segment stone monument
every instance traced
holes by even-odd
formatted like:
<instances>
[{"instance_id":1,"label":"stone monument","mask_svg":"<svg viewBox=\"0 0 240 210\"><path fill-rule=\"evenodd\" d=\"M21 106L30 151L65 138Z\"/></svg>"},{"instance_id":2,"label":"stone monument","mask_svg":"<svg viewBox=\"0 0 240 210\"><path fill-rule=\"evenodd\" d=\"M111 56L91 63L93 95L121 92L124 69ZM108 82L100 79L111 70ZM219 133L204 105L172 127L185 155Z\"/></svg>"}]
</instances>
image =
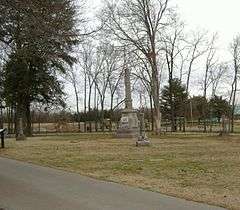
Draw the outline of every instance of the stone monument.
<instances>
[{"instance_id":1,"label":"stone monument","mask_svg":"<svg viewBox=\"0 0 240 210\"><path fill-rule=\"evenodd\" d=\"M137 115L137 111L133 109L132 105L131 90L130 76L130 72L128 68L125 68L125 108L122 112L121 120L120 121L116 136L119 138L137 138L139 135L139 123Z\"/></svg>"},{"instance_id":2,"label":"stone monument","mask_svg":"<svg viewBox=\"0 0 240 210\"><path fill-rule=\"evenodd\" d=\"M142 113L144 112L140 113L140 135L139 133L138 140L136 142L136 146L149 146L150 144L150 142L147 137L145 130L145 122L144 113Z\"/></svg>"}]
</instances>

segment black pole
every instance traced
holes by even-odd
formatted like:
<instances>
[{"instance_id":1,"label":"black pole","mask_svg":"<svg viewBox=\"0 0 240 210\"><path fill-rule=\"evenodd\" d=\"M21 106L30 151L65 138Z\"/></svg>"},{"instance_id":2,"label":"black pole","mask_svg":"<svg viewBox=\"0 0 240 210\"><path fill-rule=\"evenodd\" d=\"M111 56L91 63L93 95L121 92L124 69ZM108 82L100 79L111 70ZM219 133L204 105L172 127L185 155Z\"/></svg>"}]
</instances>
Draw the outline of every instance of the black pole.
<instances>
[{"instance_id":1,"label":"black pole","mask_svg":"<svg viewBox=\"0 0 240 210\"><path fill-rule=\"evenodd\" d=\"M4 139L4 130L2 130L1 133L1 148L5 148Z\"/></svg>"}]
</instances>

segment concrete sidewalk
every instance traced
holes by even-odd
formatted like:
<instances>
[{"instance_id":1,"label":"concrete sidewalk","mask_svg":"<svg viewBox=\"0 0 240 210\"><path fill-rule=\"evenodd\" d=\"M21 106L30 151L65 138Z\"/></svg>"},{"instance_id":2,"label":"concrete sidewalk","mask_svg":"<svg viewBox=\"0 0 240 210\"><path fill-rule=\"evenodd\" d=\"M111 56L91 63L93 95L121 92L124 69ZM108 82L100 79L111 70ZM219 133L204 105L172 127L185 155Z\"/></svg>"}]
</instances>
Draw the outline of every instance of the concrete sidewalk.
<instances>
[{"instance_id":1,"label":"concrete sidewalk","mask_svg":"<svg viewBox=\"0 0 240 210\"><path fill-rule=\"evenodd\" d=\"M221 210L222 208L215 207L188 201L167 196L134 188L92 179L80 175L38 166L4 158L0 158L0 210L2 206L5 210Z\"/></svg>"}]
</instances>

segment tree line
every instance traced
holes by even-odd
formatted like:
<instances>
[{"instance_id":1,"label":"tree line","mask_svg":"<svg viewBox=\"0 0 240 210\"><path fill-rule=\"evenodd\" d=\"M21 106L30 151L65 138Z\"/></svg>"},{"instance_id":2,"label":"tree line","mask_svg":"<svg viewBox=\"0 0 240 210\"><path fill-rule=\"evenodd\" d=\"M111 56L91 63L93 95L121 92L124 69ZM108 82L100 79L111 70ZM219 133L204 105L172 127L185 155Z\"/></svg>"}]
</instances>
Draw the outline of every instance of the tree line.
<instances>
[{"instance_id":1,"label":"tree line","mask_svg":"<svg viewBox=\"0 0 240 210\"><path fill-rule=\"evenodd\" d=\"M150 110L153 127L156 134L161 134L161 118L168 119L171 123L171 130L176 132L176 120L179 116L186 121L197 117L203 121L205 132L207 125L207 121L215 117L219 120L221 115L226 114L231 120L231 130L234 131L234 117L237 99L240 53L240 36L236 36L230 45L231 60L219 58L217 45L218 37L217 33L211 34L203 30L188 31L176 8L172 6L170 0L125 0L115 1L105 0L96 15L96 22L93 30L89 27L90 23L84 9L84 4L79 5L79 1L69 0L26 1L28 0L14 1L3 0L0 4L0 43L1 59L0 72L0 84L1 104L5 102L7 107L11 110L16 132L18 135L19 119L23 119L25 135L32 135L32 110L41 109L51 110L55 106L66 108L72 107L80 131L80 121L87 120L86 116L97 119L104 127L104 120L107 116L112 122L117 120L116 114L124 105L124 69L129 68L131 72L132 94L136 105L146 110ZM67 96L63 85L70 85L75 101L66 100ZM197 112L192 111L189 104L196 107ZM198 85L200 91L194 91ZM3 109L1 105L1 113Z\"/></svg>"}]
</instances>

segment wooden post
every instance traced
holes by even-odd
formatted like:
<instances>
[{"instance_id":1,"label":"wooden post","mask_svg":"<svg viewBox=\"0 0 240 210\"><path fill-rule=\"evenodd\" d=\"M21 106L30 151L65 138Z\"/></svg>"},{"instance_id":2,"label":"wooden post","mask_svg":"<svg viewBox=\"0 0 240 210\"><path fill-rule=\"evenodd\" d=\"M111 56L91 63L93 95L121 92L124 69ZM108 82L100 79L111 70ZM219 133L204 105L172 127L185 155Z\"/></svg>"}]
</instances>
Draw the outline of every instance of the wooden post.
<instances>
[{"instance_id":1,"label":"wooden post","mask_svg":"<svg viewBox=\"0 0 240 210\"><path fill-rule=\"evenodd\" d=\"M5 134L1 133L1 148L5 148L4 139L4 135Z\"/></svg>"},{"instance_id":2,"label":"wooden post","mask_svg":"<svg viewBox=\"0 0 240 210\"><path fill-rule=\"evenodd\" d=\"M5 148L4 137L4 135L5 129L1 129L0 131L1 141L1 148Z\"/></svg>"}]
</instances>

